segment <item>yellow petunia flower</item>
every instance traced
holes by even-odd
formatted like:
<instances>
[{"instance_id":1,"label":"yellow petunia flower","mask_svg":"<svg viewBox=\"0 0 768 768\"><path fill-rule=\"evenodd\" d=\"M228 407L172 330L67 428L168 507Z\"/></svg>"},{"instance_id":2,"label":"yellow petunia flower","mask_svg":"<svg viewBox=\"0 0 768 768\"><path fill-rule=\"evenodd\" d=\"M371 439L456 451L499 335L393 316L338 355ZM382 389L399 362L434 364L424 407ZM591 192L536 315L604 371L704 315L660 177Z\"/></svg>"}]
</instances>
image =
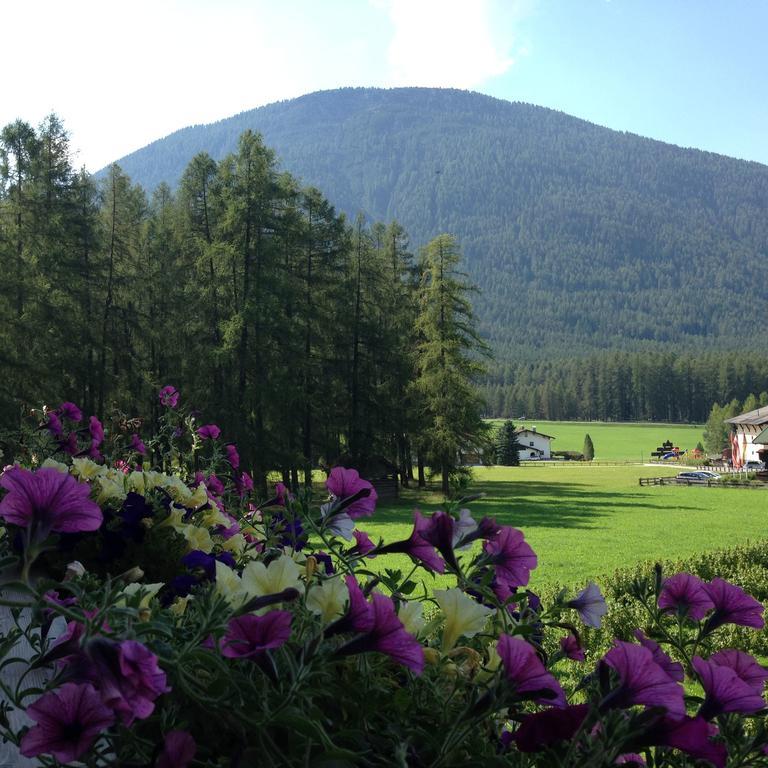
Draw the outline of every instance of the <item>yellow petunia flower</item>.
<instances>
[{"instance_id":1,"label":"yellow petunia flower","mask_svg":"<svg viewBox=\"0 0 768 768\"><path fill-rule=\"evenodd\" d=\"M398 613L398 617L403 624L406 631L415 636L422 630L425 625L425 620L423 614L423 607L420 601L409 601L401 604Z\"/></svg>"},{"instance_id":2,"label":"yellow petunia flower","mask_svg":"<svg viewBox=\"0 0 768 768\"><path fill-rule=\"evenodd\" d=\"M251 562L244 568L242 578L243 584L249 595L260 596L278 593L288 588L302 589L303 585L300 579L301 569L290 556L283 554L267 566L262 562Z\"/></svg>"},{"instance_id":3,"label":"yellow petunia flower","mask_svg":"<svg viewBox=\"0 0 768 768\"><path fill-rule=\"evenodd\" d=\"M214 543L208 530L196 525L190 524L182 527L180 531L187 541L190 550L199 550L209 554L214 549Z\"/></svg>"},{"instance_id":4,"label":"yellow petunia flower","mask_svg":"<svg viewBox=\"0 0 768 768\"><path fill-rule=\"evenodd\" d=\"M216 570L216 578L215 587L216 593L225 599L235 609L243 605L249 596L244 588L242 581L235 571L217 560L215 564Z\"/></svg>"},{"instance_id":5,"label":"yellow petunia flower","mask_svg":"<svg viewBox=\"0 0 768 768\"><path fill-rule=\"evenodd\" d=\"M97 464L88 458L74 458L72 461L71 473L80 480L92 480L105 472L105 468L101 465Z\"/></svg>"},{"instance_id":6,"label":"yellow petunia flower","mask_svg":"<svg viewBox=\"0 0 768 768\"><path fill-rule=\"evenodd\" d=\"M480 632L485 628L488 618L494 610L481 605L456 587L445 590L438 590L433 593L436 600L445 617L442 648L444 652L453 648L460 636L471 637Z\"/></svg>"},{"instance_id":7,"label":"yellow petunia flower","mask_svg":"<svg viewBox=\"0 0 768 768\"><path fill-rule=\"evenodd\" d=\"M69 474L69 468L66 464L57 461L51 458L48 458L42 463L41 468L54 468L63 473L64 474Z\"/></svg>"},{"instance_id":8,"label":"yellow petunia flower","mask_svg":"<svg viewBox=\"0 0 768 768\"><path fill-rule=\"evenodd\" d=\"M345 606L349 598L348 588L341 577L336 576L312 587L307 595L306 604L308 609L314 613L320 615L324 623L329 623L343 615Z\"/></svg>"}]
</instances>

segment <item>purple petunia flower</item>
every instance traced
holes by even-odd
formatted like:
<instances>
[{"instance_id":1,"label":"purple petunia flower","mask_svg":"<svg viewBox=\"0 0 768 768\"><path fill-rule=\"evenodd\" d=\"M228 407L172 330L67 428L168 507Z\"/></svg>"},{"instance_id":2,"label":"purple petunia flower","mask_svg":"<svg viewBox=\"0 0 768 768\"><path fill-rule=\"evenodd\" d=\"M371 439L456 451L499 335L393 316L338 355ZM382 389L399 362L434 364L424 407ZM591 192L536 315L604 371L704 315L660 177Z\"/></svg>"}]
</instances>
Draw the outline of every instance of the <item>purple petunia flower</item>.
<instances>
[{"instance_id":1,"label":"purple petunia flower","mask_svg":"<svg viewBox=\"0 0 768 768\"><path fill-rule=\"evenodd\" d=\"M22 738L20 746L21 755L28 757L50 754L63 764L78 760L92 745L100 733L114 722L114 713L103 704L101 698L93 686L87 683L81 684L67 683L62 686L43 695L26 709L26 713L36 724Z\"/></svg>"},{"instance_id":2,"label":"purple petunia flower","mask_svg":"<svg viewBox=\"0 0 768 768\"><path fill-rule=\"evenodd\" d=\"M709 657L709 662L730 668L745 682L751 686L756 693L762 695L765 683L768 678L768 669L759 664L755 658L749 654L735 649L726 649L716 653Z\"/></svg>"},{"instance_id":3,"label":"purple petunia flower","mask_svg":"<svg viewBox=\"0 0 768 768\"><path fill-rule=\"evenodd\" d=\"M348 554L356 554L362 556L372 556L368 554L376 549L376 547L371 540L367 533L355 529L352 534L356 541L356 545L349 550L348 549Z\"/></svg>"},{"instance_id":4,"label":"purple petunia flower","mask_svg":"<svg viewBox=\"0 0 768 768\"><path fill-rule=\"evenodd\" d=\"M130 446L131 449L136 452L143 456L145 456L147 452L146 447L142 440L140 438L138 434L134 433L131 437Z\"/></svg>"},{"instance_id":5,"label":"purple petunia flower","mask_svg":"<svg viewBox=\"0 0 768 768\"><path fill-rule=\"evenodd\" d=\"M683 682L685 675L682 664L673 661L661 648L656 642L649 638L638 628L633 634L640 643L652 653L653 661L657 664L674 680L678 682Z\"/></svg>"},{"instance_id":6,"label":"purple petunia flower","mask_svg":"<svg viewBox=\"0 0 768 768\"><path fill-rule=\"evenodd\" d=\"M441 510L437 510L431 517L428 525L424 530L420 531L420 535L423 540L433 545L442 556L446 563L457 569L457 564L455 554L453 550L453 544L455 533L455 521L451 515Z\"/></svg>"},{"instance_id":7,"label":"purple petunia flower","mask_svg":"<svg viewBox=\"0 0 768 768\"><path fill-rule=\"evenodd\" d=\"M62 402L57 410L61 417L68 419L74 422L78 422L82 420L83 416L81 409L75 404L71 402Z\"/></svg>"},{"instance_id":8,"label":"purple petunia flower","mask_svg":"<svg viewBox=\"0 0 768 768\"><path fill-rule=\"evenodd\" d=\"M315 551L312 555L318 563L323 565L323 570L326 575L332 575L335 573L335 569L331 555L322 551Z\"/></svg>"},{"instance_id":9,"label":"purple petunia flower","mask_svg":"<svg viewBox=\"0 0 768 768\"><path fill-rule=\"evenodd\" d=\"M219 478L213 472L207 479L201 471L195 472L194 485L198 487L201 482L205 485L208 491L215 495L220 496L225 492L225 487Z\"/></svg>"},{"instance_id":10,"label":"purple petunia flower","mask_svg":"<svg viewBox=\"0 0 768 768\"><path fill-rule=\"evenodd\" d=\"M560 742L571 739L581 727L589 712L590 706L587 704L571 705L561 708L555 707L536 713L524 716L519 728L514 732L513 737L518 749L522 752L536 752Z\"/></svg>"},{"instance_id":11,"label":"purple petunia flower","mask_svg":"<svg viewBox=\"0 0 768 768\"><path fill-rule=\"evenodd\" d=\"M339 654L346 655L375 651L385 654L400 664L407 667L417 675L421 675L425 663L422 645L406 630L402 622L398 617L392 599L380 593L373 593L372 602L369 606L372 619L372 627L369 632L345 645L339 650Z\"/></svg>"},{"instance_id":12,"label":"purple petunia flower","mask_svg":"<svg viewBox=\"0 0 768 768\"><path fill-rule=\"evenodd\" d=\"M195 740L188 731L176 730L168 732L165 736L163 749L156 761L155 768L187 768L190 763L196 754L197 748Z\"/></svg>"},{"instance_id":13,"label":"purple petunia flower","mask_svg":"<svg viewBox=\"0 0 768 768\"><path fill-rule=\"evenodd\" d=\"M629 767L627 768L646 768L647 764L644 758L640 755L636 753L625 753L618 756L614 762L615 765L624 765Z\"/></svg>"},{"instance_id":14,"label":"purple petunia flower","mask_svg":"<svg viewBox=\"0 0 768 768\"><path fill-rule=\"evenodd\" d=\"M179 398L179 394L175 387L166 384L159 392L158 396L161 403L164 407L173 408L177 407Z\"/></svg>"},{"instance_id":15,"label":"purple petunia flower","mask_svg":"<svg viewBox=\"0 0 768 768\"><path fill-rule=\"evenodd\" d=\"M557 707L566 707L565 695L560 685L552 674L548 672L538 657L534 648L527 641L502 633L497 644L497 651L502 661L507 679L514 687L516 693L523 699L532 699L539 704L550 704Z\"/></svg>"},{"instance_id":16,"label":"purple petunia flower","mask_svg":"<svg viewBox=\"0 0 768 768\"><path fill-rule=\"evenodd\" d=\"M236 568L236 562L234 556L229 552L222 552L216 555L207 553L200 550L194 550L183 556L181 561L189 570L201 569L209 580L216 581L216 561L220 562L232 569Z\"/></svg>"},{"instance_id":17,"label":"purple petunia flower","mask_svg":"<svg viewBox=\"0 0 768 768\"><path fill-rule=\"evenodd\" d=\"M70 455L76 455L79 451L77 440L77 435L75 431L71 431L65 440L59 440L59 446L62 451Z\"/></svg>"},{"instance_id":18,"label":"purple petunia flower","mask_svg":"<svg viewBox=\"0 0 768 768\"><path fill-rule=\"evenodd\" d=\"M711 733L710 724L700 717L693 718L686 716L681 718L665 716L652 726L641 739L644 744L672 747L680 750L699 760L706 760L718 768L724 768L727 756L727 751L724 743L714 742L710 739Z\"/></svg>"},{"instance_id":19,"label":"purple petunia flower","mask_svg":"<svg viewBox=\"0 0 768 768\"><path fill-rule=\"evenodd\" d=\"M4 472L0 478L0 486L8 491L0 503L0 516L8 523L24 527L36 525L41 536L45 536L48 532L71 533L97 530L104 520L100 507L89 498L90 490L89 486L54 468L41 468L34 472L15 466Z\"/></svg>"},{"instance_id":20,"label":"purple petunia flower","mask_svg":"<svg viewBox=\"0 0 768 768\"><path fill-rule=\"evenodd\" d=\"M327 523L327 528L328 532L335 536L351 541L353 537L355 522L344 512L334 514ZM331 504L327 504L321 507L325 515L325 511Z\"/></svg>"},{"instance_id":21,"label":"purple petunia flower","mask_svg":"<svg viewBox=\"0 0 768 768\"><path fill-rule=\"evenodd\" d=\"M221 431L217 425L213 424L208 424L197 429L197 433L200 438L204 440L207 439L215 440L219 438Z\"/></svg>"},{"instance_id":22,"label":"purple petunia flower","mask_svg":"<svg viewBox=\"0 0 768 768\"><path fill-rule=\"evenodd\" d=\"M293 496L290 491L284 483L279 482L275 484L275 496L264 504L265 507L274 506L286 506L287 502L293 500Z\"/></svg>"},{"instance_id":23,"label":"purple petunia flower","mask_svg":"<svg viewBox=\"0 0 768 768\"><path fill-rule=\"evenodd\" d=\"M574 635L570 633L560 639L560 647L562 651L569 659L582 662L585 661L585 653L583 648L580 644L578 640Z\"/></svg>"},{"instance_id":24,"label":"purple petunia flower","mask_svg":"<svg viewBox=\"0 0 768 768\"><path fill-rule=\"evenodd\" d=\"M510 526L504 526L494 539L486 541L483 546L485 553L489 556L491 564L495 565L495 576L498 583L510 589L527 585L530 577L530 571L537 567L537 556L525 540L522 532Z\"/></svg>"},{"instance_id":25,"label":"purple petunia flower","mask_svg":"<svg viewBox=\"0 0 768 768\"><path fill-rule=\"evenodd\" d=\"M351 574L344 577L348 589L349 604L346 614L327 628L325 632L326 636L330 636L343 632L369 633L374 627L374 618L371 605L367 601L355 577Z\"/></svg>"},{"instance_id":26,"label":"purple petunia flower","mask_svg":"<svg viewBox=\"0 0 768 768\"><path fill-rule=\"evenodd\" d=\"M99 449L100 444L97 440L92 440L89 448L87 452L87 456L91 459L96 462L103 460L103 456ZM116 461L116 465L119 469L118 463Z\"/></svg>"},{"instance_id":27,"label":"purple petunia flower","mask_svg":"<svg viewBox=\"0 0 768 768\"><path fill-rule=\"evenodd\" d=\"M604 700L602 706L625 708L638 704L649 706L664 707L669 714L681 717L685 715L684 692L682 685L672 679L664 669L654 661L652 652L648 648L619 640L614 640L615 645L604 657L600 663L611 667L619 676L619 687L610 693Z\"/></svg>"},{"instance_id":28,"label":"purple petunia flower","mask_svg":"<svg viewBox=\"0 0 768 768\"><path fill-rule=\"evenodd\" d=\"M584 624L591 627L600 628L602 617L607 611L607 606L604 598L599 588L595 583L590 581L584 589L573 599L567 602L567 606L576 610Z\"/></svg>"},{"instance_id":29,"label":"purple petunia flower","mask_svg":"<svg viewBox=\"0 0 768 768\"><path fill-rule=\"evenodd\" d=\"M720 578L715 578L709 583L704 583L703 588L713 604L714 611L707 621L706 628L710 631L724 624L728 623L757 629L761 629L766 625L763 616L764 606L758 601L739 587Z\"/></svg>"},{"instance_id":30,"label":"purple petunia flower","mask_svg":"<svg viewBox=\"0 0 768 768\"><path fill-rule=\"evenodd\" d=\"M412 558L419 561L428 568L439 573L443 573L446 566L435 550L434 546L427 541L422 534L430 527L430 519L422 516L419 510L414 509L414 528L410 537L406 540L391 543L378 550L379 555L396 552L407 554Z\"/></svg>"},{"instance_id":31,"label":"purple petunia flower","mask_svg":"<svg viewBox=\"0 0 768 768\"><path fill-rule=\"evenodd\" d=\"M704 587L704 583L697 577L692 574L682 572L665 580L658 601L659 608L665 611L676 612L682 616L686 616L695 621L699 620L713 607L713 603Z\"/></svg>"},{"instance_id":32,"label":"purple petunia flower","mask_svg":"<svg viewBox=\"0 0 768 768\"><path fill-rule=\"evenodd\" d=\"M136 719L144 719L154 711L156 697L171 690L166 684L166 674L159 668L157 657L141 643L131 640L116 642L102 638L97 638L90 641L84 650L85 658L83 667L86 676L99 690L103 702L117 713L125 725L130 725Z\"/></svg>"},{"instance_id":33,"label":"purple petunia flower","mask_svg":"<svg viewBox=\"0 0 768 768\"><path fill-rule=\"evenodd\" d=\"M374 513L377 499L377 494L371 483L361 478L357 470L340 467L335 467L331 471L326 483L326 488L340 502L339 506L353 519L363 516L369 516Z\"/></svg>"},{"instance_id":34,"label":"purple petunia flower","mask_svg":"<svg viewBox=\"0 0 768 768\"><path fill-rule=\"evenodd\" d=\"M89 432L91 436L92 443L97 447L104 441L104 433L103 426L99 419L95 416L91 416L89 419Z\"/></svg>"},{"instance_id":35,"label":"purple petunia flower","mask_svg":"<svg viewBox=\"0 0 768 768\"><path fill-rule=\"evenodd\" d=\"M762 693L755 689L755 685L742 679L734 668L726 664L726 659L721 657L722 664L712 660L705 660L698 656L693 656L692 665L705 692L705 699L701 706L698 715L707 720L726 712L734 712L742 714L751 714L761 710L766 706Z\"/></svg>"},{"instance_id":36,"label":"purple petunia flower","mask_svg":"<svg viewBox=\"0 0 768 768\"><path fill-rule=\"evenodd\" d=\"M240 459L239 454L235 445L233 444L229 444L225 446L225 451L227 456L227 460L230 464L234 470L238 469L240 465Z\"/></svg>"},{"instance_id":37,"label":"purple petunia flower","mask_svg":"<svg viewBox=\"0 0 768 768\"><path fill-rule=\"evenodd\" d=\"M473 534L477 531L478 525L472 517L469 509L464 508L459 510L459 519L454 521L452 547L455 549L467 549L469 545L474 539Z\"/></svg>"},{"instance_id":38,"label":"purple petunia flower","mask_svg":"<svg viewBox=\"0 0 768 768\"><path fill-rule=\"evenodd\" d=\"M262 616L248 615L239 616L229 621L227 632L220 642L221 653L224 657L231 658L255 659L261 656L266 650L280 647L289 639L291 632L292 613L285 611L276 610L269 612Z\"/></svg>"},{"instance_id":39,"label":"purple petunia flower","mask_svg":"<svg viewBox=\"0 0 768 768\"><path fill-rule=\"evenodd\" d=\"M61 422L57 414L50 410L47 414L47 422L46 427L51 435L58 437L62 435L63 429Z\"/></svg>"}]
</instances>

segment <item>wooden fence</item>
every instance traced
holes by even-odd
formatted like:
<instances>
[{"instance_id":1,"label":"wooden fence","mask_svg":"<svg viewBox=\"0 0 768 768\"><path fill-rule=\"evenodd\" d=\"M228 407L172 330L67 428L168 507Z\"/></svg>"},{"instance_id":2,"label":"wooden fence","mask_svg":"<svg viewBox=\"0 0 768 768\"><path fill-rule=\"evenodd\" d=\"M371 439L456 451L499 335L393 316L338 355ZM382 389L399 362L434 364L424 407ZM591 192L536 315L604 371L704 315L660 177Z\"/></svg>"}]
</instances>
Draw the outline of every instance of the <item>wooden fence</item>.
<instances>
[{"instance_id":1,"label":"wooden fence","mask_svg":"<svg viewBox=\"0 0 768 768\"><path fill-rule=\"evenodd\" d=\"M675 476L670 476L666 477L661 477L639 478L639 486L648 486L680 485L731 488L749 488L761 490L768 490L768 484L762 483L724 483L721 481L713 479L701 479L679 478Z\"/></svg>"}]
</instances>

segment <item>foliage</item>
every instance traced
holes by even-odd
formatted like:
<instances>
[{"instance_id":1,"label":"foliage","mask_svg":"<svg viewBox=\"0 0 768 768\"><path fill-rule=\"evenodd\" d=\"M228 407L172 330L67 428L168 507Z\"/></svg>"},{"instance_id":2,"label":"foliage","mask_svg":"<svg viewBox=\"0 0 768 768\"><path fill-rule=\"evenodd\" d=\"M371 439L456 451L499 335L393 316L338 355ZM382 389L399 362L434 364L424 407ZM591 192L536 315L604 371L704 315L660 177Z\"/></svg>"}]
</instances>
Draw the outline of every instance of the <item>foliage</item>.
<instances>
[{"instance_id":1,"label":"foliage","mask_svg":"<svg viewBox=\"0 0 768 768\"><path fill-rule=\"evenodd\" d=\"M649 561L614 571L612 575L600 579L609 607L603 626L589 635L586 641L590 654L599 655L608 650L614 637L631 640L633 631L643 623L643 610L630 596L633 584L654 578L654 569L660 567L663 573L689 572L706 581L719 577L738 585L762 603L768 602L768 547L765 541L756 541L741 546L715 549L693 557L662 561L659 566ZM723 629L717 637L712 639L712 649L716 651L731 646L737 646L749 652L763 657L768 655L768 630L764 627L757 632L734 626ZM551 588L541 595L545 600L547 594L556 594L557 588Z\"/></svg>"},{"instance_id":2,"label":"foliage","mask_svg":"<svg viewBox=\"0 0 768 768\"><path fill-rule=\"evenodd\" d=\"M764 537L765 491L713 486L639 486L637 478L678 473L678 467L652 469L642 466L598 466L565 461L554 464L525 463L519 468L475 467L472 492L483 496L472 504L475 513L493 517L500 523L522 528L539 556L537 584L573 584L643 560L677 561L722 546L725 541L735 546ZM433 490L405 489L398 501L385 504L369 526L371 534L388 539L407 537L411 528L413 507L429 512L440 507L441 496ZM377 568L406 568L407 559L393 554L376 560Z\"/></svg>"},{"instance_id":3,"label":"foliage","mask_svg":"<svg viewBox=\"0 0 768 768\"><path fill-rule=\"evenodd\" d=\"M588 432L585 436L584 441L582 452L586 461L592 461L595 455L593 442Z\"/></svg>"},{"instance_id":4,"label":"foliage","mask_svg":"<svg viewBox=\"0 0 768 768\"><path fill-rule=\"evenodd\" d=\"M243 460L264 494L268 471L280 471L285 481L310 480L312 469L344 459L363 467L371 457L382 456L397 464L405 480L412 475L413 435L422 430L407 387L415 377L412 337L416 311L416 272L405 231L395 222L388 225L360 220L353 227L317 189L305 188L278 167L275 155L251 130L242 134L231 152L217 161L203 153L190 159L176 191L160 184L150 196L114 164L97 181L75 170L66 132L57 117L51 116L36 130L21 121L6 127L0 137L0 256L8 274L0 290L4 383L0 399L0 431L18 431L20 412L64 394L104 420L142 414L156 426L160 411L153 393L171 377L198 409L210 413L243 447Z\"/></svg>"},{"instance_id":5,"label":"foliage","mask_svg":"<svg viewBox=\"0 0 768 768\"><path fill-rule=\"evenodd\" d=\"M753 392L762 390L768 377L768 357L760 352L743 351L742 346L735 344L729 351L721 351L710 349L693 352L688 348L677 351L601 351L582 356L574 354L560 355L553 347L544 360L525 362L523 351L516 362L498 361L480 387L490 415L509 418L524 415L528 418L555 420L567 419L617 421L639 421L704 423L714 402L741 401ZM768 402L768 393L763 391L758 402Z\"/></svg>"},{"instance_id":6,"label":"foliage","mask_svg":"<svg viewBox=\"0 0 768 768\"><path fill-rule=\"evenodd\" d=\"M732 418L742 412L741 407L738 401L734 400L723 408L717 402L713 405L705 426L704 437L704 444L708 453L713 454L719 454L729 446L729 430L728 425L724 423L726 419Z\"/></svg>"},{"instance_id":7,"label":"foliage","mask_svg":"<svg viewBox=\"0 0 768 768\"><path fill-rule=\"evenodd\" d=\"M435 238L423 249L419 266L421 275L418 298L416 362L417 374L412 387L419 408L425 416L419 447L431 465L441 473L443 494L449 495L450 475L457 469L460 452L485 441L487 429L481 418L481 401L474 387L474 380L484 369L477 356L488 351L475 330L473 311L467 295L474 289L458 269L460 257L455 238L444 234Z\"/></svg>"},{"instance_id":8,"label":"foliage","mask_svg":"<svg viewBox=\"0 0 768 768\"><path fill-rule=\"evenodd\" d=\"M523 447L520 443L515 432L515 427L511 420L505 420L499 427L496 434L495 443L495 456L497 465L508 466L519 466L519 452Z\"/></svg>"},{"instance_id":9,"label":"foliage","mask_svg":"<svg viewBox=\"0 0 768 768\"><path fill-rule=\"evenodd\" d=\"M0 641L4 702L0 730L27 757L43 755L47 765L102 764L169 766L272 765L557 766L609 766L641 751L650 765L686 766L693 757L722 768L728 753L743 764L759 764L768 737L758 719L767 670L741 652L711 653L733 629L763 628L762 606L737 587L710 573L706 582L687 575L633 580L620 595L642 606L644 635L615 643L574 691L568 684L606 610L605 601L594 583L572 596L562 590L545 603L525 587L538 560L521 532L486 517L476 523L460 501L427 517L417 514L408 540L375 543L355 525L375 511L375 490L353 470L335 468L328 480L329 498L318 508L308 488L294 496L280 484L272 499L256 504L234 445L221 442L218 425L204 424L180 406L175 388L162 391L160 433L124 438L91 419L83 433L81 411L68 402L47 413L25 442L33 471L11 466L1 476L2 565L22 564L20 580L4 584L4 633ZM136 534L135 556L162 529L170 529L187 553L168 556L166 581L150 583L138 567L116 574L105 550L115 532L120 543ZM392 550L409 555L413 568L374 574L370 560ZM446 572L456 586L422 594L413 577L418 570ZM70 549L72 538L99 544L62 572L54 557ZM72 434L87 456L70 458L57 448ZM33 668L48 671L42 689L25 682ZM704 695L684 695L683 676L702 685ZM14 726L17 708L26 709L30 721ZM103 464L100 455L112 447L120 449Z\"/></svg>"},{"instance_id":10,"label":"foliage","mask_svg":"<svg viewBox=\"0 0 768 768\"><path fill-rule=\"evenodd\" d=\"M500 417L635 419L703 421L711 405L765 389L766 377L752 379L746 391L711 392L703 397L696 388L685 389L673 381L698 354L722 353L712 371L736 349L761 350L761 367L766 370L766 338L758 332L744 332L744 286L750 285L751 301L762 307L768 297L762 275L764 244L768 239L768 170L765 166L613 131L556 111L463 91L431 88L357 89L323 91L248 111L210 125L187 127L121 160L126 171L150 190L164 180L174 186L193 151L208 151L217 159L235 150L237 136L247 129L260 131L288 169L324 190L339 209L352 216L362 209L375 219L398 218L419 244L428 242L435 232L451 232L460 237L470 278L482 289L476 307L482 333L494 349L497 363L491 369L493 385L515 393L520 362L553 361L566 372L569 358L602 349L643 352L638 362L655 366L659 352L669 361L655 372L653 388L637 391L655 410L612 416L587 395L568 411L556 413L516 407L490 411ZM568 390L582 380L553 375L537 393L542 409L558 401L558 383ZM667 410L687 409L686 400L692 398L700 412L680 418ZM633 401L616 394L622 408L634 408ZM585 408L598 409L593 416L582 413Z\"/></svg>"}]
</instances>

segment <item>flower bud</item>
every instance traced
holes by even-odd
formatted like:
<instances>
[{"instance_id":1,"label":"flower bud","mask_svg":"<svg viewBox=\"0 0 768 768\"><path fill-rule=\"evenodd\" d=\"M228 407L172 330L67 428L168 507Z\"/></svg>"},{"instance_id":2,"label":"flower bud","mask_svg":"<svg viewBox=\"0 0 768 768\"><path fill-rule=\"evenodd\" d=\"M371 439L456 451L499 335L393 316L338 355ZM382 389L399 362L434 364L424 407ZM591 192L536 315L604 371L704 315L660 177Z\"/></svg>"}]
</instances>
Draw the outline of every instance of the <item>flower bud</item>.
<instances>
[{"instance_id":1,"label":"flower bud","mask_svg":"<svg viewBox=\"0 0 768 768\"><path fill-rule=\"evenodd\" d=\"M86 572L85 567L78 561L73 561L67 565L64 578L64 581L70 580L84 576Z\"/></svg>"}]
</instances>

